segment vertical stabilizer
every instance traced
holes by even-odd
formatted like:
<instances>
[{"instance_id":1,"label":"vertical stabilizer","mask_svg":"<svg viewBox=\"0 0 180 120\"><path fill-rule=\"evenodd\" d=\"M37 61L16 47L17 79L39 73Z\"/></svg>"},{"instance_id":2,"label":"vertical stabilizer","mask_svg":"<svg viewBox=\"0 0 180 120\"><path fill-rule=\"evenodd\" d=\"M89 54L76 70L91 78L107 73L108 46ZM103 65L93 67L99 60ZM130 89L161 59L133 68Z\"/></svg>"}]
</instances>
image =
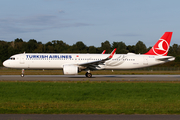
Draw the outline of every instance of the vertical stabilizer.
<instances>
[{"instance_id":1,"label":"vertical stabilizer","mask_svg":"<svg viewBox=\"0 0 180 120\"><path fill-rule=\"evenodd\" d=\"M174 32L165 32L164 34L152 48L146 53L144 54L147 55L156 55L167 56L171 40L172 34Z\"/></svg>"}]
</instances>

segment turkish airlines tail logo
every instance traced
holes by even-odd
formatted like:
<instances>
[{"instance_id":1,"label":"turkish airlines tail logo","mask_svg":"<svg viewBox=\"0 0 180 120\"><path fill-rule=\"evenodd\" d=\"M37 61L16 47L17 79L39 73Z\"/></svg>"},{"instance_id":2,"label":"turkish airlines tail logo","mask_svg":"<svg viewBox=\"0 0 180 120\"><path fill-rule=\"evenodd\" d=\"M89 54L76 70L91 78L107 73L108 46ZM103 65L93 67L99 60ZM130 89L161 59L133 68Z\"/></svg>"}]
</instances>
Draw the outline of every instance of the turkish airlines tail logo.
<instances>
[{"instance_id":1,"label":"turkish airlines tail logo","mask_svg":"<svg viewBox=\"0 0 180 120\"><path fill-rule=\"evenodd\" d=\"M147 55L158 55L167 56L167 55L169 48L172 35L173 32L165 32L164 34L152 48L146 53L144 54Z\"/></svg>"},{"instance_id":2,"label":"turkish airlines tail logo","mask_svg":"<svg viewBox=\"0 0 180 120\"><path fill-rule=\"evenodd\" d=\"M158 48L155 48L155 49L163 51L167 51L167 49L163 47L167 47L168 45L166 41L162 39L162 41L158 40L160 41L158 45ZM167 46L164 46L163 43L166 42Z\"/></svg>"}]
</instances>

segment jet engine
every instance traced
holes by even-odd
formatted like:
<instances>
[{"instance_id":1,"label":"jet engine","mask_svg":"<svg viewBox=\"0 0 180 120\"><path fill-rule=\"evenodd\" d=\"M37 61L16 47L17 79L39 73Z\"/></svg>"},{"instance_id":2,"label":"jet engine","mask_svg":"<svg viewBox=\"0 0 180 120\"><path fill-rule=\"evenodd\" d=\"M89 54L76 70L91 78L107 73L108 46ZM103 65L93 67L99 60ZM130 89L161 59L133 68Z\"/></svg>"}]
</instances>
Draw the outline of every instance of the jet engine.
<instances>
[{"instance_id":1,"label":"jet engine","mask_svg":"<svg viewBox=\"0 0 180 120\"><path fill-rule=\"evenodd\" d=\"M65 65L63 65L63 72L64 74L73 75L78 74L78 66L69 64Z\"/></svg>"}]
</instances>

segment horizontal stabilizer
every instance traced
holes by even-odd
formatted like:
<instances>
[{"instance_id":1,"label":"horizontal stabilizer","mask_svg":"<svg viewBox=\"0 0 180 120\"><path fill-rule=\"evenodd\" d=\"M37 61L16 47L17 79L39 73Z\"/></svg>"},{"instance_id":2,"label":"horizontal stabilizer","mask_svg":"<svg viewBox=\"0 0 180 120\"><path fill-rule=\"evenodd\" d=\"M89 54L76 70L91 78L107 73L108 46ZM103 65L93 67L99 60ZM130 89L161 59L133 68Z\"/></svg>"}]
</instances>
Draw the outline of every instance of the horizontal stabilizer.
<instances>
[{"instance_id":1,"label":"horizontal stabilizer","mask_svg":"<svg viewBox=\"0 0 180 120\"><path fill-rule=\"evenodd\" d=\"M161 56L155 59L157 60L164 61L169 60L167 61L171 61L175 60L175 57L171 56Z\"/></svg>"}]
</instances>

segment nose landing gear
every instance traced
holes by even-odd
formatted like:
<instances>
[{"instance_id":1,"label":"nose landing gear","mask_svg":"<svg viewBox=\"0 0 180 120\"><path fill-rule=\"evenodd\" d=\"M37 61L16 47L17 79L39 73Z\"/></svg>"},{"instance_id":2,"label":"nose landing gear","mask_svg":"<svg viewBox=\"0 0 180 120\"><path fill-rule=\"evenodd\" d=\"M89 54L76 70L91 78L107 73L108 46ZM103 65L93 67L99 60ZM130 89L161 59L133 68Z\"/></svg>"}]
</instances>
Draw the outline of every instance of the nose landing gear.
<instances>
[{"instance_id":1,"label":"nose landing gear","mask_svg":"<svg viewBox=\"0 0 180 120\"><path fill-rule=\"evenodd\" d=\"M24 77L24 69L22 69L22 72L21 77Z\"/></svg>"}]
</instances>

